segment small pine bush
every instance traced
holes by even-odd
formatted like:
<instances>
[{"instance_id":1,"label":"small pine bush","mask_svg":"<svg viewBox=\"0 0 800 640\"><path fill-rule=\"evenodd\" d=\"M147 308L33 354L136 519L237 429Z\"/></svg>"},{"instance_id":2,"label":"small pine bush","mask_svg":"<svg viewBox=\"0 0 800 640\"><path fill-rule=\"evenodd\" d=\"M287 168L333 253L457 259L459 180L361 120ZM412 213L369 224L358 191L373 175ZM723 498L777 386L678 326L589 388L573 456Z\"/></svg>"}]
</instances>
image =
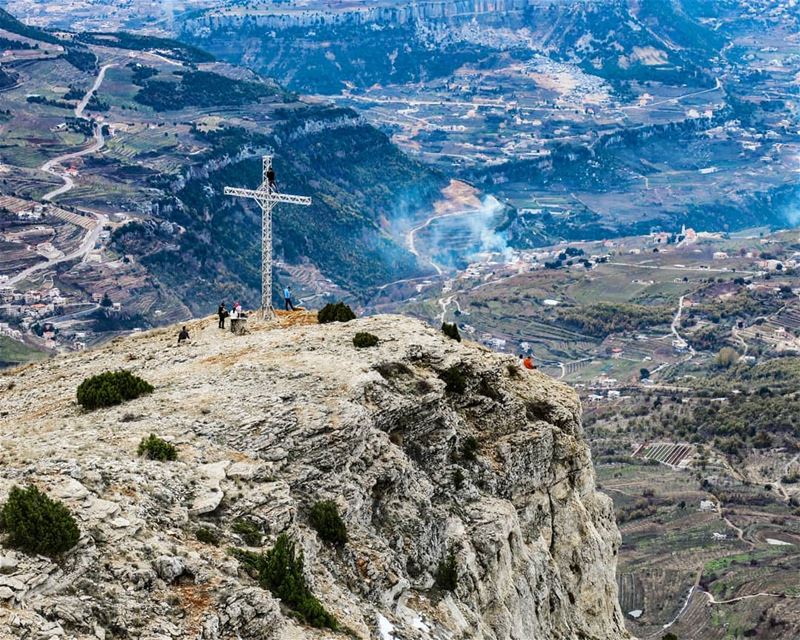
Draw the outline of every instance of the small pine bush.
<instances>
[{"instance_id":1,"label":"small pine bush","mask_svg":"<svg viewBox=\"0 0 800 640\"><path fill-rule=\"evenodd\" d=\"M310 517L310 522L322 540L336 546L343 546L347 541L346 525L339 514L337 506L335 502L329 500L315 503L311 508Z\"/></svg>"},{"instance_id":2,"label":"small pine bush","mask_svg":"<svg viewBox=\"0 0 800 640\"><path fill-rule=\"evenodd\" d=\"M458 365L454 365L439 374L440 379L446 383L446 392L461 395L465 392L467 381L466 377L461 369Z\"/></svg>"},{"instance_id":3,"label":"small pine bush","mask_svg":"<svg viewBox=\"0 0 800 640\"><path fill-rule=\"evenodd\" d=\"M262 545L263 533L259 527L251 521L243 519L237 519L232 525L232 531L240 536L247 546L257 547Z\"/></svg>"},{"instance_id":4,"label":"small pine bush","mask_svg":"<svg viewBox=\"0 0 800 640\"><path fill-rule=\"evenodd\" d=\"M329 303L318 312L318 322L322 324L334 322L347 322L356 318L356 316L349 306L342 302L338 302L336 303Z\"/></svg>"},{"instance_id":5,"label":"small pine bush","mask_svg":"<svg viewBox=\"0 0 800 640\"><path fill-rule=\"evenodd\" d=\"M120 404L125 401L134 399L144 394L151 393L154 387L141 378L125 370L107 372L84 379L77 389L77 402L86 409L91 410Z\"/></svg>"},{"instance_id":6,"label":"small pine bush","mask_svg":"<svg viewBox=\"0 0 800 640\"><path fill-rule=\"evenodd\" d=\"M379 341L378 337L374 335L367 332L357 332L353 339L353 343L356 348L366 348L373 347L377 345Z\"/></svg>"},{"instance_id":7,"label":"small pine bush","mask_svg":"<svg viewBox=\"0 0 800 640\"><path fill-rule=\"evenodd\" d=\"M142 439L137 450L139 456L144 456L151 460L166 461L176 461L178 456L176 447L170 443L160 438L154 434L150 434L147 438Z\"/></svg>"},{"instance_id":8,"label":"small pine bush","mask_svg":"<svg viewBox=\"0 0 800 640\"><path fill-rule=\"evenodd\" d=\"M455 591L458 581L458 574L456 558L454 552L450 551L446 558L439 562L435 576L435 584L439 589L447 591Z\"/></svg>"},{"instance_id":9,"label":"small pine bush","mask_svg":"<svg viewBox=\"0 0 800 640\"><path fill-rule=\"evenodd\" d=\"M444 334L448 337L461 343L461 337L456 323L447 323L443 322L441 329Z\"/></svg>"},{"instance_id":10,"label":"small pine bush","mask_svg":"<svg viewBox=\"0 0 800 640\"><path fill-rule=\"evenodd\" d=\"M464 440L461 446L461 455L464 460L473 461L477 459L477 453L479 449L479 444L477 439L473 436L467 436Z\"/></svg>"},{"instance_id":11,"label":"small pine bush","mask_svg":"<svg viewBox=\"0 0 800 640\"><path fill-rule=\"evenodd\" d=\"M29 553L46 555L51 557L68 550L76 545L80 535L78 527L68 508L60 502L53 500L33 486L24 489L14 486L11 490L7 501L0 510L0 527L8 536L6 545Z\"/></svg>"},{"instance_id":12,"label":"small pine bush","mask_svg":"<svg viewBox=\"0 0 800 640\"><path fill-rule=\"evenodd\" d=\"M339 624L335 617L328 612L310 590L307 584L304 573L304 560L302 552L296 553L294 544L286 534L280 534L274 547L266 553L257 554L241 550L233 550L234 555L249 569L255 574L262 588L267 589L285 605L294 611L309 625L319 628L339 629Z\"/></svg>"},{"instance_id":13,"label":"small pine bush","mask_svg":"<svg viewBox=\"0 0 800 640\"><path fill-rule=\"evenodd\" d=\"M195 534L198 541L206 544L210 544L214 546L218 546L220 541L218 534L213 530L206 527L201 527L196 530Z\"/></svg>"},{"instance_id":14,"label":"small pine bush","mask_svg":"<svg viewBox=\"0 0 800 640\"><path fill-rule=\"evenodd\" d=\"M455 490L459 490L463 487L465 479L464 473L463 473L462 469L458 468L453 472L452 479Z\"/></svg>"}]
</instances>

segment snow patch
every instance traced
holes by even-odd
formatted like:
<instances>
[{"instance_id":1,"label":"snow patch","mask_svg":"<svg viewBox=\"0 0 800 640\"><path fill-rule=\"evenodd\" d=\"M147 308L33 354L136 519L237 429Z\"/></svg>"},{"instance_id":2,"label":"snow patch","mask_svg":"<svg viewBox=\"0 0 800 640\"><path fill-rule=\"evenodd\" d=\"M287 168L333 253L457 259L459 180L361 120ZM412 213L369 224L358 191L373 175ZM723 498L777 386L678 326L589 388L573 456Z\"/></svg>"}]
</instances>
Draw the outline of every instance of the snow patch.
<instances>
[{"instance_id":1,"label":"snow patch","mask_svg":"<svg viewBox=\"0 0 800 640\"><path fill-rule=\"evenodd\" d=\"M394 627L388 619L379 613L377 617L378 625L378 632L381 640L399 640L393 635Z\"/></svg>"}]
</instances>

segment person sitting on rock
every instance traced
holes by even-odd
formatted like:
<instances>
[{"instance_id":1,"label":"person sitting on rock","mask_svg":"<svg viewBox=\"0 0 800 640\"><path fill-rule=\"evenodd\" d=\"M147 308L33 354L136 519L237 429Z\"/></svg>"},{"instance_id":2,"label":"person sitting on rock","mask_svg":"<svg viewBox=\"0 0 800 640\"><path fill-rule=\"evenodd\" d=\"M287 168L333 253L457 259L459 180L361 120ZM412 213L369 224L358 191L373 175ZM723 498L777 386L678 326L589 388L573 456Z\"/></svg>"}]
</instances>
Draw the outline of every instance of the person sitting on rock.
<instances>
[{"instance_id":1,"label":"person sitting on rock","mask_svg":"<svg viewBox=\"0 0 800 640\"><path fill-rule=\"evenodd\" d=\"M530 370L534 370L537 368L535 364L534 363L532 356L529 354L523 358L522 363L525 368Z\"/></svg>"},{"instance_id":2,"label":"person sitting on rock","mask_svg":"<svg viewBox=\"0 0 800 640\"><path fill-rule=\"evenodd\" d=\"M178 336L178 343L179 345L186 341L190 339L190 336L186 326L183 326Z\"/></svg>"}]
</instances>

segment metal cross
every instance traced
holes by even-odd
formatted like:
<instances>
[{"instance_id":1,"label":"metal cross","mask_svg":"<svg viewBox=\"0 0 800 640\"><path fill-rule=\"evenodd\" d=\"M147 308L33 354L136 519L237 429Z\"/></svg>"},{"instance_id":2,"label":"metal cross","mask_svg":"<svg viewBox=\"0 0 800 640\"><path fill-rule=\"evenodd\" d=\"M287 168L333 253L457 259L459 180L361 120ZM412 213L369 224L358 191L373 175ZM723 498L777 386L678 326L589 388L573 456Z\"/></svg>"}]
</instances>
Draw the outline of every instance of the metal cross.
<instances>
[{"instance_id":1,"label":"metal cross","mask_svg":"<svg viewBox=\"0 0 800 640\"><path fill-rule=\"evenodd\" d=\"M277 203L287 203L308 206L312 203L309 197L278 193L275 189L275 185L270 183L269 176L272 166L272 156L267 155L262 157L262 182L256 190L228 187L224 187L224 194L253 199L258 203L262 210L262 275L261 312L264 318L270 319L274 314L272 304L272 211Z\"/></svg>"}]
</instances>

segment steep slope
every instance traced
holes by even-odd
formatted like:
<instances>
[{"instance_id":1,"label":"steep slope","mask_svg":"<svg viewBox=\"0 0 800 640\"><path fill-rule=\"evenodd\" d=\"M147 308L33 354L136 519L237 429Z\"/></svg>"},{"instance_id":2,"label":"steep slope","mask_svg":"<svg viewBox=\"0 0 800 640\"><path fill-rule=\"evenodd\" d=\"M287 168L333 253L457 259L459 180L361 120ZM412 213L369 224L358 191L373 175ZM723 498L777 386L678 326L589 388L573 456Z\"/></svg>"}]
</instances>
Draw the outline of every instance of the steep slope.
<instances>
[{"instance_id":1,"label":"steep slope","mask_svg":"<svg viewBox=\"0 0 800 640\"><path fill-rule=\"evenodd\" d=\"M97 350L63 357L0 376L4 444L0 469L0 501L13 485L33 483L62 500L78 515L81 542L58 563L1 549L0 626L16 638L47 629L73 637L328 638L346 635L303 627L270 593L261 589L225 549L244 545L231 526L241 517L258 526L270 548L280 533L288 533L304 551L307 577L314 593L356 638L609 639L627 638L616 599L615 560L620 540L608 498L596 492L589 452L582 435L579 403L573 391L537 372L522 371L513 359L450 340L418 321L396 316L378 316L341 325L304 324L310 317L293 316L294 326L258 325L244 338L220 331L210 319L192 323L192 343L176 347L174 327L116 340ZM74 402L76 386L88 375L120 368L129 368L155 385L155 393L118 407L85 413ZM349 542L338 552L321 542L308 523L309 505L323 499L335 500L346 523ZM137 443L152 432L172 441L180 449L178 462L162 463L136 458ZM433 573L451 551L455 556L459 580L453 593L433 589ZM376 348L356 349L351 342L356 331L370 331L382 340ZM223 541L219 547L197 542L196 531L201 525L216 531ZM441 380L454 365L463 375L464 391Z\"/></svg>"}]
</instances>

